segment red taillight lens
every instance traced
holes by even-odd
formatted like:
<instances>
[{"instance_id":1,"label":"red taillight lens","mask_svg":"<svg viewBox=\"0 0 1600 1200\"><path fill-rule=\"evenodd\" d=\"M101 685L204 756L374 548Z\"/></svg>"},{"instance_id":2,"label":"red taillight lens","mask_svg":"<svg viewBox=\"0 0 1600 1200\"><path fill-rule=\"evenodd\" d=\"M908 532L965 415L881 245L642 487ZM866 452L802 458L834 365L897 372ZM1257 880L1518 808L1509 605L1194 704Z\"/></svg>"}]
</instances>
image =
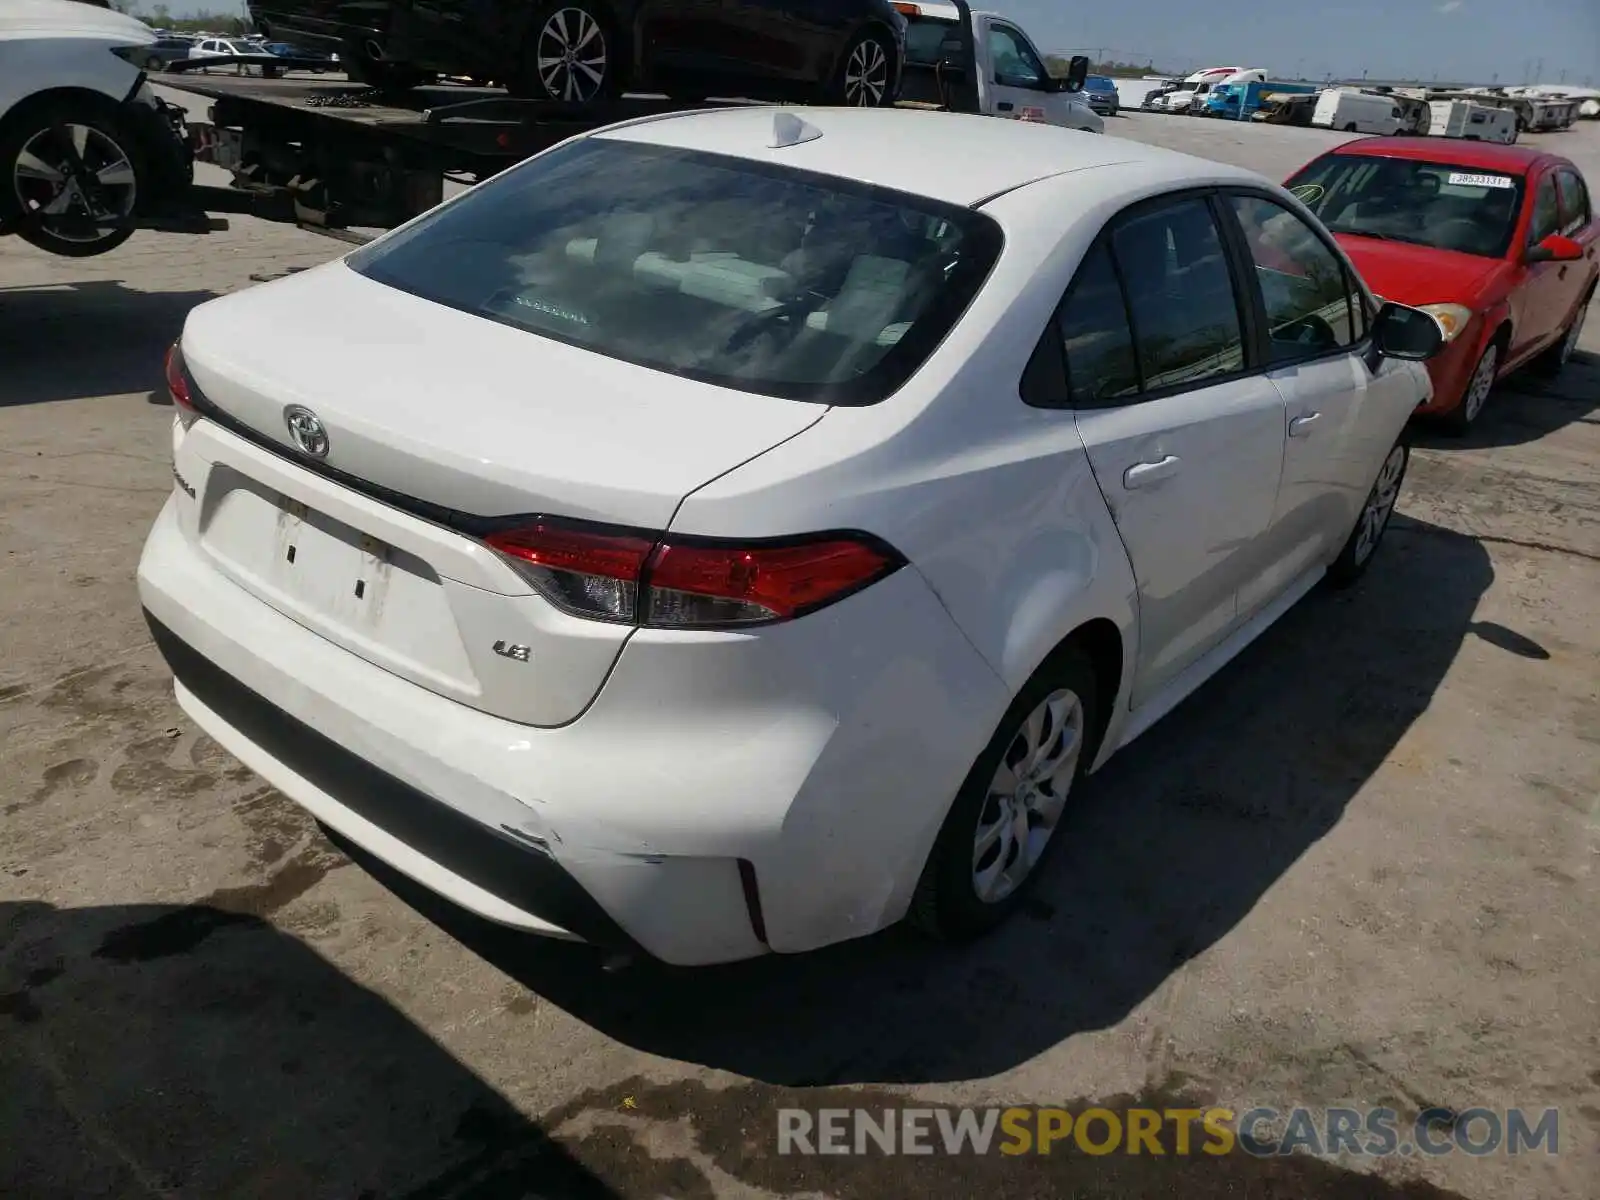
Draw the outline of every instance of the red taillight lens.
<instances>
[{"instance_id":1,"label":"red taillight lens","mask_svg":"<svg viewBox=\"0 0 1600 1200\"><path fill-rule=\"evenodd\" d=\"M638 583L655 542L650 537L587 531L543 522L488 536L486 544L509 559L516 568L550 603L573 615L605 620L633 622L637 618Z\"/></svg>"},{"instance_id":2,"label":"red taillight lens","mask_svg":"<svg viewBox=\"0 0 1600 1200\"><path fill-rule=\"evenodd\" d=\"M898 559L885 549L852 537L833 537L783 545L747 547L665 542L650 562L647 624L674 627L741 624L790 619L838 600L881 578L900 564Z\"/></svg>"},{"instance_id":3,"label":"red taillight lens","mask_svg":"<svg viewBox=\"0 0 1600 1200\"><path fill-rule=\"evenodd\" d=\"M693 539L655 541L649 533L599 531L555 522L539 522L488 536L485 543L504 556L543 597L567 613L588 618L672 628L706 628L740 626L792 619L847 597L897 569L904 561L888 547L862 535L833 534L778 543L742 545Z\"/></svg>"},{"instance_id":4,"label":"red taillight lens","mask_svg":"<svg viewBox=\"0 0 1600 1200\"><path fill-rule=\"evenodd\" d=\"M184 360L180 345L175 342L168 350L165 362L165 373L168 389L181 421L186 428L198 417L185 369Z\"/></svg>"}]
</instances>

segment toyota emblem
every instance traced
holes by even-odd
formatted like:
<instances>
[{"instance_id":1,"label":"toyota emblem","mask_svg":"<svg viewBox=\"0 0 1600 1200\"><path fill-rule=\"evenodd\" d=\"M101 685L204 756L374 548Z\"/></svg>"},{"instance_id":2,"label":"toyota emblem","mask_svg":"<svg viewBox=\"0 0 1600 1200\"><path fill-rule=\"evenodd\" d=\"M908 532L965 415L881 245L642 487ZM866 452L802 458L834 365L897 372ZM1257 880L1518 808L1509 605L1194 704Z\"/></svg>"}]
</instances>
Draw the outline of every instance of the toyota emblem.
<instances>
[{"instance_id":1,"label":"toyota emblem","mask_svg":"<svg viewBox=\"0 0 1600 1200\"><path fill-rule=\"evenodd\" d=\"M297 405L289 405L284 410L284 419L291 438L297 449L309 457L320 459L326 458L329 450L329 437L321 420L310 409Z\"/></svg>"}]
</instances>

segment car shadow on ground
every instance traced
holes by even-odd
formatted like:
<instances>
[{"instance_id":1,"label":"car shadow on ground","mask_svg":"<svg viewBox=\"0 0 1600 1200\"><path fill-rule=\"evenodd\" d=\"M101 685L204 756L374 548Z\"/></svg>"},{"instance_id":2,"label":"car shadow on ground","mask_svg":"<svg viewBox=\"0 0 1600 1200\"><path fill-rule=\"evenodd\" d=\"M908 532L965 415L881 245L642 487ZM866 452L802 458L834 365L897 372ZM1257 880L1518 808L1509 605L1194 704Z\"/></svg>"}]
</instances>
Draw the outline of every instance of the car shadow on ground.
<instances>
[{"instance_id":1,"label":"car shadow on ground","mask_svg":"<svg viewBox=\"0 0 1600 1200\"><path fill-rule=\"evenodd\" d=\"M937 946L900 929L819 952L690 971L645 964L602 975L596 954L583 947L542 941L480 922L359 854L358 861L415 908L531 990L607 1034L637 1048L785 1085L950 1081L992 1076L1019 1065L1078 1032L1112 1026L1241 921L1300 856L1329 830L1432 698L1474 624L1474 612L1494 573L1478 542L1435 526L1398 517L1368 578L1350 591L1316 591L1180 708L1086 783L1075 820L1062 828L1066 840L1021 918L971 947ZM1530 639L1496 626L1490 639L1537 658Z\"/></svg>"},{"instance_id":2,"label":"car shadow on ground","mask_svg":"<svg viewBox=\"0 0 1600 1200\"><path fill-rule=\"evenodd\" d=\"M365 1197L549 1196L587 1200L671 1193L672 1178L642 1150L611 1156L609 1181L594 1175L376 993L354 984L308 947L254 917L197 906L123 906L62 910L41 902L0 905L0 1196ZM515 1175L519 1191L496 1190L496 1181Z\"/></svg>"},{"instance_id":3,"label":"car shadow on ground","mask_svg":"<svg viewBox=\"0 0 1600 1200\"><path fill-rule=\"evenodd\" d=\"M1070 1142L1019 1160L994 1152L928 1159L877 1154L819 1159L776 1152L780 1109L903 1105L889 1093L631 1078L580 1094L534 1122L380 996L352 982L314 951L253 916L204 906L118 906L65 910L26 901L0 908L0 1195L36 1198L90 1196L326 1200L707 1200L726 1195L821 1195L857 1200L916 1195L931 1200L1082 1198L1086 1200L1228 1200L1462 1200L1420 1180L1395 1183L1301 1154L1267 1158L1197 1152L1180 1153L1170 1125L1162 1133L1163 1155L1101 1157L1075 1152ZM1101 1100L1110 1107L1193 1108L1202 1104L1188 1094L1156 1092ZM512 1075L522 1069L510 1044Z\"/></svg>"},{"instance_id":4,"label":"car shadow on ground","mask_svg":"<svg viewBox=\"0 0 1600 1200\"><path fill-rule=\"evenodd\" d=\"M164 353L181 332L188 311L215 296L212 291L143 292L125 287L120 281L104 280L66 284L0 288L0 408L110 395L149 394L153 402L166 400L162 379Z\"/></svg>"},{"instance_id":5,"label":"car shadow on ground","mask_svg":"<svg viewBox=\"0 0 1600 1200\"><path fill-rule=\"evenodd\" d=\"M1543 379L1529 370L1521 370L1500 382L1470 432L1457 437L1446 432L1433 422L1417 421L1413 433L1413 445L1443 451L1523 445L1536 442L1574 423L1600 423L1600 354L1578 350L1556 379Z\"/></svg>"}]
</instances>

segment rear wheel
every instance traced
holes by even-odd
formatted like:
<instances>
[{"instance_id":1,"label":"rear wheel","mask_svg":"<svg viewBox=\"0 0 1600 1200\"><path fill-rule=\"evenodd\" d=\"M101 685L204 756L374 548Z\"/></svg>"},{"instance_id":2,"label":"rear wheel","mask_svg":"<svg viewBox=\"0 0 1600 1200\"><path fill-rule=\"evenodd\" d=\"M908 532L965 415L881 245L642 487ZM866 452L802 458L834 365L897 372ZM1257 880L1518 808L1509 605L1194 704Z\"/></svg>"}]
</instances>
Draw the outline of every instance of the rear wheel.
<instances>
[{"instance_id":1,"label":"rear wheel","mask_svg":"<svg viewBox=\"0 0 1600 1200\"><path fill-rule=\"evenodd\" d=\"M1072 790L1090 763L1098 735L1099 696L1096 676L1087 658L1070 645L1053 657L1017 696L988 745L976 761L948 813L925 866L908 915L911 922L928 934L953 940L972 938L1000 924L1022 901L1051 848L1057 843L1056 831L1067 810Z\"/></svg>"},{"instance_id":2,"label":"rear wheel","mask_svg":"<svg viewBox=\"0 0 1600 1200\"><path fill-rule=\"evenodd\" d=\"M27 222L18 233L26 242L53 254L69 257L88 257L111 251L132 236L132 229L104 228L100 223L131 218L139 197L139 183L144 174L144 161L138 141L124 128L113 104L73 98L20 106L0 128L0 218Z\"/></svg>"},{"instance_id":3,"label":"rear wheel","mask_svg":"<svg viewBox=\"0 0 1600 1200\"><path fill-rule=\"evenodd\" d=\"M420 86L427 86L437 82L437 74L406 64L374 59L361 47L346 42L346 49L340 54L340 62L349 80L388 92L404 92Z\"/></svg>"},{"instance_id":4,"label":"rear wheel","mask_svg":"<svg viewBox=\"0 0 1600 1200\"><path fill-rule=\"evenodd\" d=\"M531 23L519 70L507 89L517 97L587 104L622 94L623 61L620 38L613 33L607 12L593 0L558 0L540 6Z\"/></svg>"},{"instance_id":5,"label":"rear wheel","mask_svg":"<svg viewBox=\"0 0 1600 1200\"><path fill-rule=\"evenodd\" d=\"M893 50L883 35L870 31L861 35L851 44L823 97L824 103L858 107L886 107L892 105L895 99L890 86L893 74Z\"/></svg>"},{"instance_id":6,"label":"rear wheel","mask_svg":"<svg viewBox=\"0 0 1600 1200\"><path fill-rule=\"evenodd\" d=\"M1351 133L1357 133L1357 124L1353 123L1347 123L1344 128L1344 132Z\"/></svg>"},{"instance_id":7,"label":"rear wheel","mask_svg":"<svg viewBox=\"0 0 1600 1200\"><path fill-rule=\"evenodd\" d=\"M1588 311L1593 295L1592 291L1583 300L1557 343L1542 353L1532 365L1536 372L1548 378L1556 377L1570 361L1576 350L1584 328Z\"/></svg>"}]
</instances>

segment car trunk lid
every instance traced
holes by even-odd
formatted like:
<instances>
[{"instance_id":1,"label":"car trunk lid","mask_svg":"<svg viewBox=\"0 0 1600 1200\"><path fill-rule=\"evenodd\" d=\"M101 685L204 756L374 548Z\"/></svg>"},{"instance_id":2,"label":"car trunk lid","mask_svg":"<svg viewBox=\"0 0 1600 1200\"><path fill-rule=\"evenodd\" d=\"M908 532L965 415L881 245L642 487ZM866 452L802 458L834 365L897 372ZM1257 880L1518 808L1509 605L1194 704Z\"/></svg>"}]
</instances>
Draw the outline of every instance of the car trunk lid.
<instances>
[{"instance_id":1,"label":"car trunk lid","mask_svg":"<svg viewBox=\"0 0 1600 1200\"><path fill-rule=\"evenodd\" d=\"M192 535L214 565L262 601L348 650L426 687L498 716L538 725L560 724L579 715L603 682L631 627L572 616L554 607L482 540L486 530L536 513L660 532L689 492L809 427L826 411L823 406L742 393L638 367L413 297L333 264L195 309L184 330L183 355L209 415L182 440L176 464L193 508ZM322 455L306 453L284 416L289 405L305 409L327 441Z\"/></svg>"}]
</instances>

